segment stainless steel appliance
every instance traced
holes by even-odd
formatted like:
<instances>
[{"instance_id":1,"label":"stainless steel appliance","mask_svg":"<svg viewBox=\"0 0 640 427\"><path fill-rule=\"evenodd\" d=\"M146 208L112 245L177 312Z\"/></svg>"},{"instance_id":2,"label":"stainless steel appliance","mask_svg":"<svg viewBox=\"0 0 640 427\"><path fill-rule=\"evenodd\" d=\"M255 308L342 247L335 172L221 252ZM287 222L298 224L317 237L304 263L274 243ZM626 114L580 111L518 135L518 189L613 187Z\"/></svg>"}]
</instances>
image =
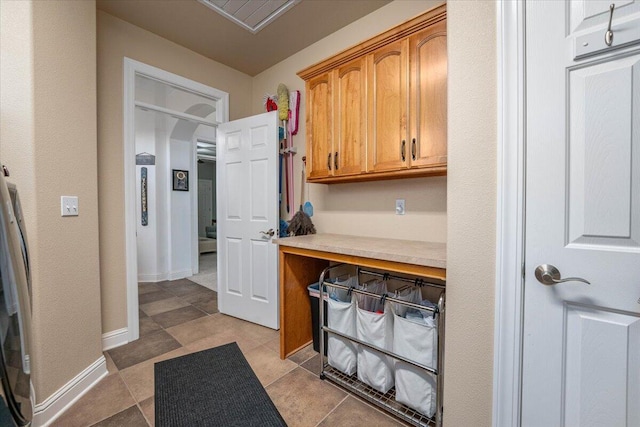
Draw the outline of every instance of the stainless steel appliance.
<instances>
[{"instance_id":1,"label":"stainless steel appliance","mask_svg":"<svg viewBox=\"0 0 640 427\"><path fill-rule=\"evenodd\" d=\"M30 426L33 411L31 399L30 366L31 297L28 247L18 193L15 186L8 184L5 177L8 173L3 166L0 172L0 379L2 383L0 409L16 426Z\"/></svg>"}]
</instances>

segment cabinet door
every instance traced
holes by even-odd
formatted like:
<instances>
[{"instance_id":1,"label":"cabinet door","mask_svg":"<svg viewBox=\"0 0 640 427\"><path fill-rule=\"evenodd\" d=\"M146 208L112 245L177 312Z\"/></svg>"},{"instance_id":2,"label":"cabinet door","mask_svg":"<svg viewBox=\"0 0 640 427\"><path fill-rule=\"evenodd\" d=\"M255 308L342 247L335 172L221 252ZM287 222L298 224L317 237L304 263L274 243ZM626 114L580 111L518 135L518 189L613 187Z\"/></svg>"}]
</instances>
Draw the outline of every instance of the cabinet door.
<instances>
[{"instance_id":1,"label":"cabinet door","mask_svg":"<svg viewBox=\"0 0 640 427\"><path fill-rule=\"evenodd\" d=\"M332 138L333 134L332 129L332 73L327 73L311 79L307 82L306 87L307 99L306 106L307 158L308 156L307 169L307 178L310 179L327 177L332 175L333 171L332 151L333 145Z\"/></svg>"},{"instance_id":2,"label":"cabinet door","mask_svg":"<svg viewBox=\"0 0 640 427\"><path fill-rule=\"evenodd\" d=\"M426 167L446 164L447 160L447 57L446 34L446 21L442 21L414 35L409 38L410 54L410 86L411 102L410 107L411 139L409 148L411 168Z\"/></svg>"},{"instance_id":3,"label":"cabinet door","mask_svg":"<svg viewBox=\"0 0 640 427\"><path fill-rule=\"evenodd\" d=\"M367 171L372 172L397 170L407 167L408 163L407 124L408 94L407 70L408 66L408 38L385 46L368 55L367 60L369 105L368 126L368 154Z\"/></svg>"},{"instance_id":4,"label":"cabinet door","mask_svg":"<svg viewBox=\"0 0 640 427\"><path fill-rule=\"evenodd\" d=\"M360 174L365 170L366 162L366 117L367 113L366 94L366 61L364 57L337 68L334 72L335 89L334 96L334 151L333 156L334 176Z\"/></svg>"}]
</instances>

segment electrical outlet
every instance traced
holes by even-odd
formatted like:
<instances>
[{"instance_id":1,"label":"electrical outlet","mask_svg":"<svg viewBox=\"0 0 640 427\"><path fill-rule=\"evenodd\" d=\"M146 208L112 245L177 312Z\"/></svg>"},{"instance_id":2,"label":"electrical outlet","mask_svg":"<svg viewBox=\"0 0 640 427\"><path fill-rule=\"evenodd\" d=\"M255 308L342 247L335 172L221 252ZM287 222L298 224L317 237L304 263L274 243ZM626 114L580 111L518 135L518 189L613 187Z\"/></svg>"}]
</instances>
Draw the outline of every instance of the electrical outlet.
<instances>
[{"instance_id":1,"label":"electrical outlet","mask_svg":"<svg viewBox=\"0 0 640 427\"><path fill-rule=\"evenodd\" d=\"M63 217L68 216L78 216L79 212L78 205L78 196L61 196L61 214Z\"/></svg>"},{"instance_id":2,"label":"electrical outlet","mask_svg":"<svg viewBox=\"0 0 640 427\"><path fill-rule=\"evenodd\" d=\"M396 201L395 210L397 215L404 215L405 213L405 199L397 199Z\"/></svg>"}]
</instances>

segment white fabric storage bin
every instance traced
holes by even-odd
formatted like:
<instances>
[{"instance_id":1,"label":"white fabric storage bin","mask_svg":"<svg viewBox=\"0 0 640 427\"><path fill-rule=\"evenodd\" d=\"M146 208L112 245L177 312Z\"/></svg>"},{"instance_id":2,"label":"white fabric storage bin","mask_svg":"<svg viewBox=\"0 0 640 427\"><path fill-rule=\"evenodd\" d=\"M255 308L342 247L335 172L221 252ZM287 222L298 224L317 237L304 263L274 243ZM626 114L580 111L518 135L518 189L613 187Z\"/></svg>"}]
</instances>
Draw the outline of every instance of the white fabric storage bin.
<instances>
[{"instance_id":1,"label":"white fabric storage bin","mask_svg":"<svg viewBox=\"0 0 640 427\"><path fill-rule=\"evenodd\" d=\"M335 368L348 375L354 374L357 366L356 361L357 357L356 348L356 344L347 339L331 334L328 335L328 347L327 351L328 363ZM328 316L327 323L328 327L337 331L353 337L356 337L355 301L344 302L328 299Z\"/></svg>"},{"instance_id":2,"label":"white fabric storage bin","mask_svg":"<svg viewBox=\"0 0 640 427\"><path fill-rule=\"evenodd\" d=\"M435 369L437 365L437 325L421 323L395 315L394 320L393 345L394 353L416 362ZM436 379L432 374L402 361L396 361L395 370L396 400L425 415L432 417L436 409Z\"/></svg>"},{"instance_id":3,"label":"white fabric storage bin","mask_svg":"<svg viewBox=\"0 0 640 427\"><path fill-rule=\"evenodd\" d=\"M358 379L366 384L382 393L386 393L394 384L394 378L393 359L383 354L360 345L358 348L357 365ZM356 310L357 325L356 323L357 339L387 350L391 350L393 341L393 316L387 304L383 313L376 313L365 310L358 307Z\"/></svg>"}]
</instances>

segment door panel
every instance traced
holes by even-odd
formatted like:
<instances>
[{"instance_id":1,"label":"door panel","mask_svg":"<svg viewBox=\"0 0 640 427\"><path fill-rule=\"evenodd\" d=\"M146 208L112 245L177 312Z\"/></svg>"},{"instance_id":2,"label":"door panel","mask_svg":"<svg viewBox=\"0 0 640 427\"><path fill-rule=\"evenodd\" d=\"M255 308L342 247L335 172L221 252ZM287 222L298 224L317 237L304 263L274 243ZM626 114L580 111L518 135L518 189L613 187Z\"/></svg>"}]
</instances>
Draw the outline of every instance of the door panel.
<instances>
[{"instance_id":1,"label":"door panel","mask_svg":"<svg viewBox=\"0 0 640 427\"><path fill-rule=\"evenodd\" d=\"M309 157L308 161L307 178L319 178L331 176L333 172L332 161L333 140L332 121L332 75L328 73L309 80L306 85L307 101L306 105L307 111L312 113L306 115L306 123L308 146L310 149L307 155Z\"/></svg>"},{"instance_id":2,"label":"door panel","mask_svg":"<svg viewBox=\"0 0 640 427\"><path fill-rule=\"evenodd\" d=\"M334 175L346 175L359 174L365 170L366 142L367 103L366 90L366 63L365 58L360 58L337 69L334 73L335 86L334 101L334 108L336 120L334 134Z\"/></svg>"},{"instance_id":3,"label":"door panel","mask_svg":"<svg viewBox=\"0 0 640 427\"><path fill-rule=\"evenodd\" d=\"M570 120L570 175L568 192L569 214L569 242L575 244L624 247L640 249L640 211L631 207L638 206L640 193L632 189L632 182L639 182L640 176L640 133L636 116L640 103L640 91L633 89L640 87L640 54L628 57L582 67L569 72L570 95L568 108Z\"/></svg>"},{"instance_id":4,"label":"door panel","mask_svg":"<svg viewBox=\"0 0 640 427\"><path fill-rule=\"evenodd\" d=\"M640 318L636 315L611 312L598 307L567 304L565 308L566 341L564 371L564 378L566 393L564 401L565 426L631 426L640 425L640 381L627 382L631 378L640 378ZM620 399L618 392L627 390L628 395L627 399Z\"/></svg>"},{"instance_id":5,"label":"door panel","mask_svg":"<svg viewBox=\"0 0 640 427\"><path fill-rule=\"evenodd\" d=\"M638 426L640 359L640 256L638 237L640 208L638 150L640 146L640 96L637 91L639 48L614 49L576 61L573 48L580 32L567 36L567 23L574 23L568 14L575 3L555 2L526 2L526 9L526 220L522 392L522 426ZM544 285L535 278L534 271L541 264L555 264L563 278L578 277L590 281L590 285L573 280L553 285Z\"/></svg>"},{"instance_id":6,"label":"door panel","mask_svg":"<svg viewBox=\"0 0 640 427\"><path fill-rule=\"evenodd\" d=\"M252 285L251 296L254 301L259 301L268 304L270 301L270 294L267 280L264 280L265 276L265 272L272 269L269 264L269 247L267 246L274 245L270 242L253 240L251 242L251 265Z\"/></svg>"},{"instance_id":7,"label":"door panel","mask_svg":"<svg viewBox=\"0 0 640 427\"><path fill-rule=\"evenodd\" d=\"M251 193L249 198L251 217L252 221L257 221L268 222L269 211L268 194L269 196L268 187L269 182L264 179L268 172L268 164L267 160L262 159L260 160L255 160L250 162L250 179L251 183L250 188Z\"/></svg>"},{"instance_id":8,"label":"door panel","mask_svg":"<svg viewBox=\"0 0 640 427\"><path fill-rule=\"evenodd\" d=\"M218 219L218 238L225 243L220 246L218 275L219 279L219 312L276 329L279 328L277 274L277 246L271 242L271 236L263 233L278 228L277 186L278 120L277 111L221 124L218 129L218 191L226 202L218 208Z\"/></svg>"},{"instance_id":9,"label":"door panel","mask_svg":"<svg viewBox=\"0 0 640 427\"><path fill-rule=\"evenodd\" d=\"M242 240L238 238L231 238L227 237L225 240L226 246L225 256L228 260L225 270L226 272L223 282L227 293L239 296L243 296L242 286L243 280L242 273L243 267L242 263L243 259L242 254Z\"/></svg>"},{"instance_id":10,"label":"door panel","mask_svg":"<svg viewBox=\"0 0 640 427\"><path fill-rule=\"evenodd\" d=\"M407 132L408 86L407 78L408 56L408 40L403 40L384 47L367 56L367 71L369 75L368 81L369 109L368 147L367 152L368 157L367 171L375 171L394 170L409 166L407 162L409 150Z\"/></svg>"},{"instance_id":11,"label":"door panel","mask_svg":"<svg viewBox=\"0 0 640 427\"><path fill-rule=\"evenodd\" d=\"M242 201L241 194L230 187L228 190L223 193L227 196L223 199L227 202L223 205L225 210L225 219L229 221L234 220L242 220ZM242 164L239 162L230 162L226 164L226 174L227 178L230 183L236 183L241 182L242 176Z\"/></svg>"},{"instance_id":12,"label":"door panel","mask_svg":"<svg viewBox=\"0 0 640 427\"><path fill-rule=\"evenodd\" d=\"M410 37L411 91L411 108L410 112L411 124L411 145L410 149L411 157L411 167L430 166L447 163L447 59L446 22L442 21L426 30L418 33Z\"/></svg>"}]
</instances>

